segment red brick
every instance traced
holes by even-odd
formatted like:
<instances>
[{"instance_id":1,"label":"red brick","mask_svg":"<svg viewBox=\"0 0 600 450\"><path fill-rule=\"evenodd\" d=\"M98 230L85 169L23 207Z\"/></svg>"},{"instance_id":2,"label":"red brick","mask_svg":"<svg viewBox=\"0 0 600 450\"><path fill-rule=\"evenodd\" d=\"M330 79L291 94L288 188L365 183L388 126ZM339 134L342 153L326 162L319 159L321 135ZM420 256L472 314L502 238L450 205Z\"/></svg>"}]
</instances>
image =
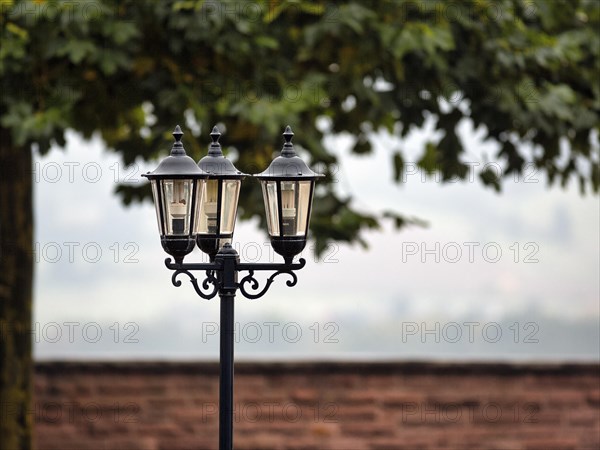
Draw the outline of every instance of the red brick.
<instances>
[{"instance_id":1,"label":"red brick","mask_svg":"<svg viewBox=\"0 0 600 450\"><path fill-rule=\"evenodd\" d=\"M468 364L388 363L384 370L377 364L326 363L328 369L323 371L322 364L248 364L236 373L234 437L236 449L315 449L355 450L476 449L595 449L600 447L600 398L598 365L549 366L541 369L534 365L489 364L483 368ZM144 363L75 363L75 368L66 363L39 363L35 380L35 403L42 407L54 402L64 406L73 403L73 421L66 412L58 421L32 410L35 420L36 448L48 450L124 449L173 450L218 448L218 376L214 364ZM246 408L257 405L265 411L274 404L274 414L252 418ZM301 414L294 418L286 417L281 410L286 405ZM102 415L98 419L88 415L96 411ZM499 407L501 416L493 415Z\"/></svg>"},{"instance_id":2,"label":"red brick","mask_svg":"<svg viewBox=\"0 0 600 450\"><path fill-rule=\"evenodd\" d=\"M353 421L362 422L374 422L379 415L380 409L374 406L363 407L365 406L351 407L347 406L340 406L336 411L331 413L331 418L335 420L336 419L345 423Z\"/></svg>"},{"instance_id":3,"label":"red brick","mask_svg":"<svg viewBox=\"0 0 600 450\"><path fill-rule=\"evenodd\" d=\"M319 393L316 389L308 388L299 388L291 391L290 398L294 401L300 403L314 403L318 401L320 397Z\"/></svg>"},{"instance_id":4,"label":"red brick","mask_svg":"<svg viewBox=\"0 0 600 450\"><path fill-rule=\"evenodd\" d=\"M596 390L589 393L588 392L587 398L587 402L592 406L596 407L600 407L600 390Z\"/></svg>"},{"instance_id":5,"label":"red brick","mask_svg":"<svg viewBox=\"0 0 600 450\"><path fill-rule=\"evenodd\" d=\"M422 405L426 404L426 398L424 394L412 393L393 392L383 396L382 402L384 407L404 407L408 405L418 407L416 408L421 408Z\"/></svg>"},{"instance_id":6,"label":"red brick","mask_svg":"<svg viewBox=\"0 0 600 450\"><path fill-rule=\"evenodd\" d=\"M569 438L554 438L550 439L542 439L534 441L525 442L524 448L527 450L577 450L580 448L577 439Z\"/></svg>"},{"instance_id":7,"label":"red brick","mask_svg":"<svg viewBox=\"0 0 600 450\"><path fill-rule=\"evenodd\" d=\"M387 425L369 424L359 424L345 425L344 423L341 427L341 433L347 436L355 437L367 437L390 436L396 433L393 428Z\"/></svg>"},{"instance_id":8,"label":"red brick","mask_svg":"<svg viewBox=\"0 0 600 450\"><path fill-rule=\"evenodd\" d=\"M374 389L366 389L368 390L352 391L354 390L349 391L343 395L337 400L340 405L350 404L357 405L372 404L382 400L381 395L381 391Z\"/></svg>"}]
</instances>

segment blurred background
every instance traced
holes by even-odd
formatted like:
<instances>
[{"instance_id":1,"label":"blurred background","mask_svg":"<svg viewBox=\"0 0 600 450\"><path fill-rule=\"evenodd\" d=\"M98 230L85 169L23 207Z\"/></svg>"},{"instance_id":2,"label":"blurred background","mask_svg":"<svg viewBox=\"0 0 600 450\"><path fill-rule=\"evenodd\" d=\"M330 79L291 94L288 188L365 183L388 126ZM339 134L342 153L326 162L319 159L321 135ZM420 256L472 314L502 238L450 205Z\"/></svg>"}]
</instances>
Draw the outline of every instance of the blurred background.
<instances>
[{"instance_id":1,"label":"blurred background","mask_svg":"<svg viewBox=\"0 0 600 450\"><path fill-rule=\"evenodd\" d=\"M284 126L291 125L298 155L324 177L315 191L309 243L301 256L309 260L292 289L279 276L266 296L256 301L236 300L236 448L435 449L439 448L596 449L600 443L600 210L597 198L600 187L600 3L596 0L341 1L301 0L212 1L196 0L0 0L0 448L5 449L215 449L217 435L219 303L199 299L187 281L175 288L164 263L149 186L141 177L169 153L174 126L181 125L186 153L196 161L206 154L212 126L219 126L224 153L245 173L261 173L281 148ZM244 262L279 261L268 242L262 192L250 176L243 182L233 245ZM249 405L264 414L271 399L281 406L274 417L248 414ZM186 261L207 260L197 249ZM290 419L288 406L301 414Z\"/></svg>"},{"instance_id":2,"label":"blurred background","mask_svg":"<svg viewBox=\"0 0 600 450\"><path fill-rule=\"evenodd\" d=\"M444 185L409 163L403 175L405 182L394 184L386 150L399 144L387 134L375 135L375 153L366 157L351 155L348 139L328 139L325 146L338 157L333 186L339 193L350 192L363 210L370 211L393 206L427 221L429 227L413 227L398 231L389 226L365 234L370 249L334 242L317 258L310 242L302 255L309 260L295 288L289 288L279 279L264 298L253 302L240 297L237 303L237 359L388 359L599 360L599 220L597 196L581 196L574 182L563 189L548 189L545 175L532 167L522 175L507 178L502 195L482 187L476 178ZM114 155L108 154L99 139L86 144L76 133L68 133L66 151L54 149L45 156L36 156L34 165L36 226L35 259L35 359L218 359L219 302L200 300L186 280L179 289L171 285L171 273L164 266L154 209L150 202L125 208L112 193L116 183L146 184L139 174L153 169L157 163L139 161L128 167ZM276 261L280 257L271 250L266 232L254 221L238 221L233 244L245 261ZM466 121L462 130L474 171L482 153L492 151ZM412 134L402 143L406 149L419 149L433 132L426 127ZM185 260L207 260L198 249ZM246 178L243 188L258 181ZM207 135L198 138L207 147Z\"/></svg>"}]
</instances>

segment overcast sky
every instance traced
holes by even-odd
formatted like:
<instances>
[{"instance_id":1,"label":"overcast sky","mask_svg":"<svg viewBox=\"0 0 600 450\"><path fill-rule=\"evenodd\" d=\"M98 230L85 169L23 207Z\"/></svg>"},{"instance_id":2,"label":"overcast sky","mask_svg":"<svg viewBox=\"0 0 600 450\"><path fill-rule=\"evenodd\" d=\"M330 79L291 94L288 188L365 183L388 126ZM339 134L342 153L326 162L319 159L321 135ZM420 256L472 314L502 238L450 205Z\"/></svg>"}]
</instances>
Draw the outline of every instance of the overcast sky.
<instances>
[{"instance_id":1,"label":"overcast sky","mask_svg":"<svg viewBox=\"0 0 600 450\"><path fill-rule=\"evenodd\" d=\"M326 144L340 157L336 189L354 196L356 208L372 213L388 209L427 220L429 228L409 228L397 233L387 224L383 230L365 234L370 249L335 244L318 260L306 249L307 266L299 272L297 287L285 287L285 277L278 277L266 297L253 301L237 297L237 359L357 358L599 360L600 271L599 250L600 209L597 196L581 196L574 182L565 190L547 187L544 175L528 168L524 177L506 179L502 195L482 187L475 174L472 181L443 185L419 173L410 162L415 161L424 141L434 137L428 126L401 142L382 135L374 136L378 148L373 156L349 156L349 138L329 139ZM218 359L218 299L206 301L197 297L187 279L179 289L171 285L171 273L165 266L152 204L123 207L113 192L118 182L141 182L140 174L155 167L156 163L127 168L97 140L86 142L69 132L66 150L54 149L44 157L35 157L35 293L34 322L35 356L39 359L87 358L92 359ZM254 222L241 222L236 225L235 244L243 260L275 260L265 234ZM469 163L478 171L486 159L493 162L494 145L481 142L481 135L464 122L460 130L467 141ZM392 182L391 152L402 147L409 163L402 184ZM199 249L185 260L201 260ZM199 137L208 146L208 135Z\"/></svg>"}]
</instances>

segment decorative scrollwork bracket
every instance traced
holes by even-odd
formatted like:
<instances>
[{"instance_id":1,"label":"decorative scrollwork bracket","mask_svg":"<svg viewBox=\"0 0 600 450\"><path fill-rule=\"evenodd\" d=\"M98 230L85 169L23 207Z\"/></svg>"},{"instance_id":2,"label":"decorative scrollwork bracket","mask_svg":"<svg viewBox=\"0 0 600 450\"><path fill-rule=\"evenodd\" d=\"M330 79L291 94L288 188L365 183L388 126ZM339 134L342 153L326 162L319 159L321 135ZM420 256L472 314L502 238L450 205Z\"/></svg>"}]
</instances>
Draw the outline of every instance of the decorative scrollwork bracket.
<instances>
[{"instance_id":1,"label":"decorative scrollwork bracket","mask_svg":"<svg viewBox=\"0 0 600 450\"><path fill-rule=\"evenodd\" d=\"M184 274L189 278L195 291L201 298L209 300L215 297L223 288L222 282L225 270L235 270L235 280L240 271L248 271L247 275L242 278L235 286L243 296L249 299L257 299L263 296L268 290L277 276L284 274L292 277L285 282L287 286L292 287L296 285L298 279L294 271L305 267L306 261L301 257L297 263L240 263L237 254L230 256L235 259L235 264L224 264L222 259L207 263L177 263L168 258L164 261L167 268L174 271L171 278L172 284L179 288L182 283L178 276ZM258 271L275 271L267 279L264 286L260 289L260 284L254 274ZM195 271L205 271L205 278L201 283L194 275Z\"/></svg>"},{"instance_id":2,"label":"decorative scrollwork bracket","mask_svg":"<svg viewBox=\"0 0 600 450\"><path fill-rule=\"evenodd\" d=\"M302 257L297 263L273 265L247 264L241 264L242 268L239 270L248 270L248 274L242 278L238 284L238 287L243 296L249 299L256 299L261 297L266 293L273 282L276 276L283 274L289 275L292 278L286 281L286 284L289 288L295 286L297 282L297 276L294 272L294 270L299 270L307 263ZM276 270L273 274L268 277L263 288L259 290L259 282L254 276L254 271L260 271L262 270ZM246 289L245 284L249 285L250 291Z\"/></svg>"}]
</instances>

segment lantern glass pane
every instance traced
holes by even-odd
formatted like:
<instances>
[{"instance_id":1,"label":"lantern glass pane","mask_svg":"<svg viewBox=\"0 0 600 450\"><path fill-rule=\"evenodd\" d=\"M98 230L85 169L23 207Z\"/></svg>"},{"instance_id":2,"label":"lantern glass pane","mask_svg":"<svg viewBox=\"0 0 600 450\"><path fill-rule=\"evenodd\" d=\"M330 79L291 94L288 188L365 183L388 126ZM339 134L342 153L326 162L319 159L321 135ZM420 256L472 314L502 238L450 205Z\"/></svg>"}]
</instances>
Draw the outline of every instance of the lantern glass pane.
<instances>
[{"instance_id":1,"label":"lantern glass pane","mask_svg":"<svg viewBox=\"0 0 600 450\"><path fill-rule=\"evenodd\" d=\"M208 180L202 185L201 204L202 206L199 211L197 225L197 232L200 234L217 234L217 209L219 180Z\"/></svg>"},{"instance_id":2,"label":"lantern glass pane","mask_svg":"<svg viewBox=\"0 0 600 450\"><path fill-rule=\"evenodd\" d=\"M267 220L268 231L271 236L280 236L278 211L277 204L277 185L275 181L262 181L263 196Z\"/></svg>"},{"instance_id":3,"label":"lantern glass pane","mask_svg":"<svg viewBox=\"0 0 600 450\"><path fill-rule=\"evenodd\" d=\"M193 212L194 216L193 230L193 234L197 234L199 231L200 213L203 208L203 197L206 181L203 179L198 179L198 184L196 188L196 192L195 211Z\"/></svg>"},{"instance_id":4,"label":"lantern glass pane","mask_svg":"<svg viewBox=\"0 0 600 450\"><path fill-rule=\"evenodd\" d=\"M305 236L308 218L308 214L310 203L310 189L311 181L281 181L282 219L282 236Z\"/></svg>"},{"instance_id":5,"label":"lantern glass pane","mask_svg":"<svg viewBox=\"0 0 600 450\"><path fill-rule=\"evenodd\" d=\"M165 219L165 235L188 235L190 231L191 203L192 191L192 180L181 179L171 180L161 180L163 201L163 215Z\"/></svg>"},{"instance_id":6,"label":"lantern glass pane","mask_svg":"<svg viewBox=\"0 0 600 450\"><path fill-rule=\"evenodd\" d=\"M297 236L305 236L309 218L309 210L312 199L310 197L310 189L312 181L297 181L298 188L297 206L296 235Z\"/></svg>"},{"instance_id":7,"label":"lantern glass pane","mask_svg":"<svg viewBox=\"0 0 600 450\"><path fill-rule=\"evenodd\" d=\"M223 189L222 196L221 221L221 227L220 234L232 234L234 230L237 209L241 180L222 180Z\"/></svg>"},{"instance_id":8,"label":"lantern glass pane","mask_svg":"<svg viewBox=\"0 0 600 450\"><path fill-rule=\"evenodd\" d=\"M158 184L157 180L153 179L151 182L152 191L154 202L157 219L157 222L159 230L159 234L163 236L163 225L161 219L160 208L161 208L159 200L158 191Z\"/></svg>"}]
</instances>

